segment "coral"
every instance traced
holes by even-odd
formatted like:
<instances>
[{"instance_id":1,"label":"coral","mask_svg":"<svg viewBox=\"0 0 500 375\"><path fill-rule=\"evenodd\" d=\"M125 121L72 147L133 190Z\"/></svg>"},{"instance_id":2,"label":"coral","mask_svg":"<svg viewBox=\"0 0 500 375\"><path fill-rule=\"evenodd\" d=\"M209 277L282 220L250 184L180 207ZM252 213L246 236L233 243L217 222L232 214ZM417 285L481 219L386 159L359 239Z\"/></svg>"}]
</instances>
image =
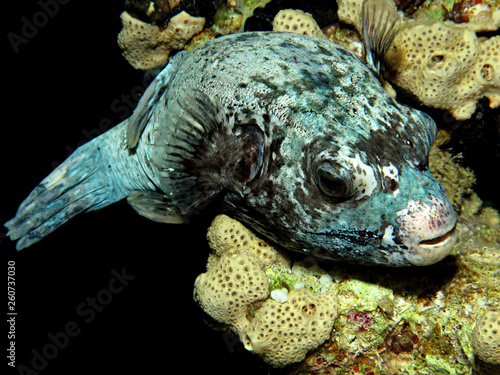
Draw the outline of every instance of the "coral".
<instances>
[{"instance_id":1,"label":"coral","mask_svg":"<svg viewBox=\"0 0 500 375\"><path fill-rule=\"evenodd\" d=\"M191 42L186 45L186 50L190 50L199 45L207 41L222 35L226 35L239 32L243 32L245 27L245 23L248 18L252 17L254 12L258 8L262 8L272 0L227 0L225 1L220 1L213 20L213 25L203 31L192 39Z\"/></svg>"},{"instance_id":2,"label":"coral","mask_svg":"<svg viewBox=\"0 0 500 375\"><path fill-rule=\"evenodd\" d=\"M472 197L471 210L461 215L457 228L459 240L450 257L431 267L407 270L400 273L396 269L388 273L373 269L336 265L331 272L336 282L331 290L338 290L338 317L330 340L308 356L292 373L297 374L315 373L320 374L362 373L378 375L395 373L404 375L423 374L498 374L498 368L478 361L474 357L472 332L478 316L500 304L500 226L496 220L486 222L479 198L474 193L462 203L466 206ZM327 261L321 266L329 267ZM483 372L472 372L474 368ZM316 266L313 273L319 272Z\"/></svg>"},{"instance_id":3,"label":"coral","mask_svg":"<svg viewBox=\"0 0 500 375\"><path fill-rule=\"evenodd\" d=\"M175 7L178 7L182 0L126 0L125 5L125 10L133 17L148 23L151 23L161 27L166 25L173 11L177 13L180 11Z\"/></svg>"},{"instance_id":4,"label":"coral","mask_svg":"<svg viewBox=\"0 0 500 375\"><path fill-rule=\"evenodd\" d=\"M361 9L363 0L337 0L338 8L338 16L340 20L348 24L354 25L359 33L361 30L362 23L361 16Z\"/></svg>"},{"instance_id":5,"label":"coral","mask_svg":"<svg viewBox=\"0 0 500 375\"><path fill-rule=\"evenodd\" d=\"M390 81L413 92L424 104L436 108L447 109L455 118L463 120L468 118L475 112L477 101L485 95L490 101L490 107L494 108L500 105L500 60L497 56L500 51L500 37L493 37L481 42L471 30L456 25L450 22L423 21L419 22L408 22L396 37L392 47L387 54L386 61L395 71L387 77Z\"/></svg>"},{"instance_id":6,"label":"coral","mask_svg":"<svg viewBox=\"0 0 500 375\"><path fill-rule=\"evenodd\" d=\"M213 252L209 258L206 272L196 278L194 290L194 298L208 315L219 322L226 325L237 334L247 350L256 353L272 366L281 367L303 359L308 351L316 347L328 339L336 317L336 294L328 289L333 285L331 278L324 275L310 276L316 280L315 287L301 288L297 281L302 279L290 269L290 262L280 251L264 242L238 222L224 215L219 215L214 220L208 231L207 237Z\"/></svg>"},{"instance_id":7,"label":"coral","mask_svg":"<svg viewBox=\"0 0 500 375\"><path fill-rule=\"evenodd\" d=\"M239 330L244 329L246 325L246 316L248 308L252 303L266 299L269 294L269 287L267 278L258 260L253 255L242 253L229 253L223 255L207 272L199 275L195 282L195 298L204 310L213 318L220 322L233 325Z\"/></svg>"},{"instance_id":8,"label":"coral","mask_svg":"<svg viewBox=\"0 0 500 375\"><path fill-rule=\"evenodd\" d=\"M324 39L327 38L311 15L300 10L286 9L278 12L273 21L273 31L278 32L290 32L308 35Z\"/></svg>"},{"instance_id":9,"label":"coral","mask_svg":"<svg viewBox=\"0 0 500 375\"><path fill-rule=\"evenodd\" d=\"M289 269L290 265L289 259L283 253L283 252L268 244L256 236L249 230L239 222L225 215L218 215L213 221L208 230L207 237L210 246L213 250L212 259L215 257L234 251L241 251L250 253L258 258L264 268L276 267L285 269Z\"/></svg>"},{"instance_id":10,"label":"coral","mask_svg":"<svg viewBox=\"0 0 500 375\"><path fill-rule=\"evenodd\" d=\"M472 346L477 356L482 360L491 364L500 365L500 311L496 310L490 310L483 314L478 321L472 335Z\"/></svg>"},{"instance_id":11,"label":"coral","mask_svg":"<svg viewBox=\"0 0 500 375\"><path fill-rule=\"evenodd\" d=\"M444 187L452 205L457 212L460 212L464 197L472 192L471 188L475 183L475 179L473 171L460 165L461 154L453 156L451 153L436 146L434 146L431 150L429 157L429 168L432 174L440 183Z\"/></svg>"},{"instance_id":12,"label":"coral","mask_svg":"<svg viewBox=\"0 0 500 375\"><path fill-rule=\"evenodd\" d=\"M494 0L436 0L431 2L427 2L415 12L414 17L417 18L423 16L429 19L440 21L451 20L457 23L467 23L467 28L476 32L491 31L497 30L500 26L500 10Z\"/></svg>"},{"instance_id":13,"label":"coral","mask_svg":"<svg viewBox=\"0 0 500 375\"><path fill-rule=\"evenodd\" d=\"M473 193L462 201L463 208L457 227L459 240L451 255L433 266L409 269L384 269L335 263L311 257L296 260L292 266L278 248L268 245L239 223L225 216L218 216L207 233L213 253L210 257L207 273L200 275L195 284L195 298L208 313L226 324L236 333L246 348L277 368L289 364L288 374L327 374L360 373L378 375L395 373L403 375L426 374L441 374L470 375L473 368L486 370L480 374L494 373L474 356L472 333L478 317L484 312L500 305L500 217L497 211L483 206L481 200ZM234 287L235 279L227 270L240 258L250 267L240 280L250 275L255 286L267 282L267 292L248 298L247 286ZM213 296L218 294L228 301L223 303L212 298L210 308L201 295ZM311 337L312 327L316 327L316 341ZM221 291L217 293L210 291L214 284ZM208 284L202 285L199 280L208 280ZM316 324L308 317L311 312ZM283 326L288 334L285 340ZM231 305L229 298L235 298Z\"/></svg>"},{"instance_id":14,"label":"coral","mask_svg":"<svg viewBox=\"0 0 500 375\"><path fill-rule=\"evenodd\" d=\"M247 332L244 344L246 349L259 354L267 362L276 367L282 367L291 363L303 360L308 351L317 347L329 338L337 313L336 297L335 293L329 292L323 294L319 293L314 293L306 289L293 289L288 296L288 301L281 303L269 299L256 311L251 329Z\"/></svg>"},{"instance_id":15,"label":"coral","mask_svg":"<svg viewBox=\"0 0 500 375\"><path fill-rule=\"evenodd\" d=\"M491 108L497 108L500 104L500 37L496 36L485 40L476 36L475 31L484 29L473 23L456 24L450 21L437 21L422 17L415 20L406 19L395 38L385 57L385 62L388 67L386 77L389 81L412 92L427 106L449 110L454 117L461 120L467 119L474 113L478 100L484 96L489 99ZM361 0L339 0L339 18L343 21L354 25L361 33ZM491 17L496 21L500 16L497 9L492 7ZM377 0L376 1L390 1L394 12L397 12L391 0ZM497 29L499 24L495 23Z\"/></svg>"},{"instance_id":16,"label":"coral","mask_svg":"<svg viewBox=\"0 0 500 375\"><path fill-rule=\"evenodd\" d=\"M154 25L136 19L126 12L121 13L121 17L123 28L118 37L118 44L123 51L123 55L134 68L144 70L151 69L165 64L168 60L171 51L182 49L187 42L204 27L205 19L201 17L193 17L183 11L170 19L167 28L164 29Z\"/></svg>"}]
</instances>

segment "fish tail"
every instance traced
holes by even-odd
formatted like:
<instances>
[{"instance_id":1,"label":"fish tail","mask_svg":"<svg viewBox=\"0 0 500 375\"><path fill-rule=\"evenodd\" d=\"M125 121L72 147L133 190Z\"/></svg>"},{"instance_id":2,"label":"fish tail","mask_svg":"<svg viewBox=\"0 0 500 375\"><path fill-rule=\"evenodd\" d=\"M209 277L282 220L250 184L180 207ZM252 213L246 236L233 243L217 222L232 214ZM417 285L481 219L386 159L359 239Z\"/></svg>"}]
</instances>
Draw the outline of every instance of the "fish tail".
<instances>
[{"instance_id":1,"label":"fish tail","mask_svg":"<svg viewBox=\"0 0 500 375\"><path fill-rule=\"evenodd\" d=\"M127 196L128 192L119 179L120 174L115 173L117 168L116 158L109 150L115 150L120 148L116 144L119 133L123 133L124 125L120 124L115 128L84 145L79 148L41 182L36 187L22 203L17 211L16 216L4 225L9 229L7 234L13 240L18 240L16 247L18 251L39 241L79 213L97 210L118 201Z\"/></svg>"}]
</instances>

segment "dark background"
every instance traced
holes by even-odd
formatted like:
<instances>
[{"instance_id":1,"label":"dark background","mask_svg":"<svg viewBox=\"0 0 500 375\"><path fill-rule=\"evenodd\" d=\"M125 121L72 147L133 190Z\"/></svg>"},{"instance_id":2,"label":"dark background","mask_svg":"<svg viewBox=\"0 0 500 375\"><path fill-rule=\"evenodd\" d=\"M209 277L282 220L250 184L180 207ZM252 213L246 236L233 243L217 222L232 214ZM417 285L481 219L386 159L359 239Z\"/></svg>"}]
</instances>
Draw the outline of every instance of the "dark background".
<instances>
[{"instance_id":1,"label":"dark background","mask_svg":"<svg viewBox=\"0 0 500 375\"><path fill-rule=\"evenodd\" d=\"M0 228L0 246L7 259L16 261L16 364L32 368L33 350L40 352L50 343L49 333L60 334L69 322L75 322L81 330L48 362L40 374L120 373L168 373L266 374L271 371L262 361L249 353L231 336L215 331L207 325L192 298L193 284L198 274L204 272L209 249L205 238L208 225L215 214L216 206L193 218L190 226L161 225L140 217L123 201L102 210L79 216L42 241L18 253L13 242L5 238L5 228ZM2 164L0 224L15 216L18 206L31 190L78 146L129 115L138 98L136 94L144 89L144 76L125 61L116 42L121 25L119 16L123 9L123 0L94 2L73 0L61 6L15 51L8 38L9 32L23 37L23 25L43 9L38 2L32 0L5 4L2 12L7 21L3 23L3 116L0 148ZM91 319L78 313L77 307L106 290L113 271L122 272L136 277ZM273 12L262 12L248 23L255 29L267 28ZM278 8L285 8L282 1L271 2ZM297 1L285 6L299 8ZM6 261L3 266L7 274Z\"/></svg>"}]
</instances>

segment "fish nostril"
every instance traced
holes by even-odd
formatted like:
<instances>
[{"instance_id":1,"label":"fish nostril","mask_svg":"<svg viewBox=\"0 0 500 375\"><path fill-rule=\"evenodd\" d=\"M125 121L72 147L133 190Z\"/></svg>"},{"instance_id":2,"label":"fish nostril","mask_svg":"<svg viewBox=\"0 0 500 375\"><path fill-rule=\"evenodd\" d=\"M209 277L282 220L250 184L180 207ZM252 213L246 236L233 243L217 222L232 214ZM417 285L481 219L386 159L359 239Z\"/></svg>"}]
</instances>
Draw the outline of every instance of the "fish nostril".
<instances>
[{"instance_id":1,"label":"fish nostril","mask_svg":"<svg viewBox=\"0 0 500 375\"><path fill-rule=\"evenodd\" d=\"M394 191L398 188L398 183L395 179L391 179L388 184L388 188L389 190Z\"/></svg>"},{"instance_id":2,"label":"fish nostril","mask_svg":"<svg viewBox=\"0 0 500 375\"><path fill-rule=\"evenodd\" d=\"M383 183L384 186L386 191L389 192L395 192L398 188L398 182L397 180L393 178L385 177Z\"/></svg>"}]
</instances>

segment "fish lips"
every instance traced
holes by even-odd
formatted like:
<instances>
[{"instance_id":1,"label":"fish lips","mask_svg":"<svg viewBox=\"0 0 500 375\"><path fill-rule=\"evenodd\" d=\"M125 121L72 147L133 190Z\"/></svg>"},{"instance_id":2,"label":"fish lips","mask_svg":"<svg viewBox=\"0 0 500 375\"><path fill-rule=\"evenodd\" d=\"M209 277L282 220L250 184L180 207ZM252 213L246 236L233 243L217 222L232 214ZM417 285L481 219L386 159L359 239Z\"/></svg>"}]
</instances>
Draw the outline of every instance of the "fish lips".
<instances>
[{"instance_id":1,"label":"fish lips","mask_svg":"<svg viewBox=\"0 0 500 375\"><path fill-rule=\"evenodd\" d=\"M421 200L410 200L405 209L396 212L397 217L396 221L399 225L397 236L391 238L392 233L386 229L382 242L393 241L397 237L397 241L407 248L402 254L406 261L413 265L420 266L431 265L445 258L450 252L454 246L457 240L457 234L456 229L457 217L448 199L430 195L430 199L425 202Z\"/></svg>"}]
</instances>

